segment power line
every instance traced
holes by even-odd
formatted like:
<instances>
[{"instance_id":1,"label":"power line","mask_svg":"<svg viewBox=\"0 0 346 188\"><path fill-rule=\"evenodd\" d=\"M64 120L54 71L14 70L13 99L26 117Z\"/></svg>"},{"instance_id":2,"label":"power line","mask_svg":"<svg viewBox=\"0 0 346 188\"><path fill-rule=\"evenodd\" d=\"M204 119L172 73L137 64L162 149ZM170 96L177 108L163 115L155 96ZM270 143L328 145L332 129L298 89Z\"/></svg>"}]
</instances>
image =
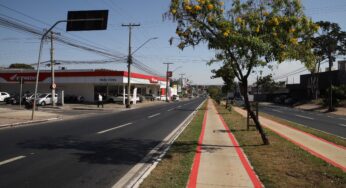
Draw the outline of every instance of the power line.
<instances>
[{"instance_id":1,"label":"power line","mask_svg":"<svg viewBox=\"0 0 346 188\"><path fill-rule=\"evenodd\" d=\"M33 34L38 36L42 36L43 32L41 29L37 29L37 27L26 23L22 21L15 19L5 15L6 19L2 13L1 15L3 15L2 17L0 16L0 26L8 28L12 30ZM119 56L114 55L114 53L106 51L102 49L97 49L96 50L94 46L88 46L75 40L63 36L59 36L55 40L63 44L74 47L80 49L98 54L109 58L109 57L115 60L122 60L127 56L123 55ZM150 67L146 66L139 61L137 60L134 64L134 66L140 70L141 70L148 73L154 73L155 71L150 70ZM159 74L154 74L157 75Z\"/></svg>"}]
</instances>

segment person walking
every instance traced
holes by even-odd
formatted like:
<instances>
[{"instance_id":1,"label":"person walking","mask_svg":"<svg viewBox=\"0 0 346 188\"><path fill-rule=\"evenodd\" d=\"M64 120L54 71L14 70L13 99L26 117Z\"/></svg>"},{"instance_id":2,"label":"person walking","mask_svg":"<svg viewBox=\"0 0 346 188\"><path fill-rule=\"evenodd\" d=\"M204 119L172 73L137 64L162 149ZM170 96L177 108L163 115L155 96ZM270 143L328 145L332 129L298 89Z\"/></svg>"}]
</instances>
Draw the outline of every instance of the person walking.
<instances>
[{"instance_id":1,"label":"person walking","mask_svg":"<svg viewBox=\"0 0 346 188\"><path fill-rule=\"evenodd\" d=\"M103 109L104 106L103 105L103 97L99 92L98 95L98 101L97 105L98 109L101 103Z\"/></svg>"}]
</instances>

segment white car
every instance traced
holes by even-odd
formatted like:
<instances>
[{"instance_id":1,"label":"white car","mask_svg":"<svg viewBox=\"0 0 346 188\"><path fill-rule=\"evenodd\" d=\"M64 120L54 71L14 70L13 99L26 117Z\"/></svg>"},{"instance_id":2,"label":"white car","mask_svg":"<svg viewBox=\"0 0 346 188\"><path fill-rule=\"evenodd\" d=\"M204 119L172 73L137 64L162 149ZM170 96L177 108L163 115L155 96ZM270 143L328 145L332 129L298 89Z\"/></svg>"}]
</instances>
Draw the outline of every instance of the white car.
<instances>
[{"instance_id":1,"label":"white car","mask_svg":"<svg viewBox=\"0 0 346 188\"><path fill-rule=\"evenodd\" d=\"M40 95L39 94L36 104L43 106L47 105L48 104L52 104L52 97L51 93L45 93ZM55 94L54 101L56 103L58 98L58 94Z\"/></svg>"},{"instance_id":2,"label":"white car","mask_svg":"<svg viewBox=\"0 0 346 188\"><path fill-rule=\"evenodd\" d=\"M4 99L10 97L10 94L6 92L0 92L0 101L4 101Z\"/></svg>"},{"instance_id":3,"label":"white car","mask_svg":"<svg viewBox=\"0 0 346 188\"><path fill-rule=\"evenodd\" d=\"M108 101L111 102L117 103L121 102L122 104L123 100L123 95L119 95L117 96L108 96ZM140 98L138 95L136 98L136 102L140 102ZM131 103L133 103L134 99L133 100L133 96L131 96ZM127 94L125 94L125 98L127 99Z\"/></svg>"}]
</instances>

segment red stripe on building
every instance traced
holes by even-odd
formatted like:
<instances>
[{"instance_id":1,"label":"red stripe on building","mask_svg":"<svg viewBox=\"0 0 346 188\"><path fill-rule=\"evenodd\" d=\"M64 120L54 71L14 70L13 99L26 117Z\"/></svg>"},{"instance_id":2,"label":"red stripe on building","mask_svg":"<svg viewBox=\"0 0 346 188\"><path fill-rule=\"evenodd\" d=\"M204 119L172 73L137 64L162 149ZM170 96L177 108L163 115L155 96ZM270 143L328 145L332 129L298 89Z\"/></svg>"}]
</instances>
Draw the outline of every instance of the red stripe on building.
<instances>
[{"instance_id":1,"label":"red stripe on building","mask_svg":"<svg viewBox=\"0 0 346 188\"><path fill-rule=\"evenodd\" d=\"M56 71L55 73L55 77L93 77L112 76L120 76L127 77L128 73L129 72L123 71L122 71L100 70L97 70L93 71ZM30 81L34 81L36 78L36 73L37 72L34 71L30 72L0 72L0 77L6 80L7 81L17 81L18 78L23 77L24 77L24 80ZM131 78L133 78L146 79L151 81L155 80L160 81L166 81L166 79L161 77L154 76L141 74L137 73L131 73ZM47 71L41 71L39 77L39 81L43 81L44 80L51 77L51 72Z\"/></svg>"}]
</instances>

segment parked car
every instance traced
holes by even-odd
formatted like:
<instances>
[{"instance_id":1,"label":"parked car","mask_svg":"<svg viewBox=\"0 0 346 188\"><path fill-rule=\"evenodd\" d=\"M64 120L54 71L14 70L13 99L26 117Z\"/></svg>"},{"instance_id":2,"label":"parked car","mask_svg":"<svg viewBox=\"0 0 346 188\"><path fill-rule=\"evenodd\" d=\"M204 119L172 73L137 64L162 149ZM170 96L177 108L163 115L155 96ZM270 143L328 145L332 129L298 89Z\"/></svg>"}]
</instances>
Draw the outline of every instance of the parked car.
<instances>
[{"instance_id":1,"label":"parked car","mask_svg":"<svg viewBox=\"0 0 346 188\"><path fill-rule=\"evenodd\" d=\"M175 101L180 101L180 99L178 95L173 95L172 100Z\"/></svg>"},{"instance_id":2,"label":"parked car","mask_svg":"<svg viewBox=\"0 0 346 188\"><path fill-rule=\"evenodd\" d=\"M71 103L82 103L86 100L85 99L83 96L69 95L64 97L64 102Z\"/></svg>"},{"instance_id":3,"label":"parked car","mask_svg":"<svg viewBox=\"0 0 346 188\"><path fill-rule=\"evenodd\" d=\"M159 97L154 94L145 94L144 96L145 100L154 101L155 100L159 100Z\"/></svg>"},{"instance_id":4,"label":"parked car","mask_svg":"<svg viewBox=\"0 0 346 188\"><path fill-rule=\"evenodd\" d=\"M5 99L7 104L19 104L20 102L21 98L23 103L25 100L24 101L24 97L20 98L20 95L16 94L15 94L10 97Z\"/></svg>"},{"instance_id":5,"label":"parked car","mask_svg":"<svg viewBox=\"0 0 346 188\"><path fill-rule=\"evenodd\" d=\"M114 96L108 96L108 101L111 102L116 103L123 102L123 96L121 93L120 95ZM135 102L140 102L140 98L138 95L135 100L137 101ZM130 102L133 103L134 100L132 95L131 98ZM125 94L125 103L127 100L127 94Z\"/></svg>"},{"instance_id":6,"label":"parked car","mask_svg":"<svg viewBox=\"0 0 346 188\"><path fill-rule=\"evenodd\" d=\"M38 105L44 106L48 104L52 104L52 97L51 93L43 93L45 94L41 94L38 98L36 102L37 106ZM57 102L58 96L58 94L55 94L55 96L53 100L56 102Z\"/></svg>"},{"instance_id":7,"label":"parked car","mask_svg":"<svg viewBox=\"0 0 346 188\"><path fill-rule=\"evenodd\" d=\"M10 104L10 99L16 95L18 94L13 93L9 93L9 96L5 98L4 98L3 102L7 103L5 104Z\"/></svg>"},{"instance_id":8,"label":"parked car","mask_svg":"<svg viewBox=\"0 0 346 188\"><path fill-rule=\"evenodd\" d=\"M6 98L10 97L10 94L6 92L0 92L0 101L4 101L5 99Z\"/></svg>"}]
</instances>

